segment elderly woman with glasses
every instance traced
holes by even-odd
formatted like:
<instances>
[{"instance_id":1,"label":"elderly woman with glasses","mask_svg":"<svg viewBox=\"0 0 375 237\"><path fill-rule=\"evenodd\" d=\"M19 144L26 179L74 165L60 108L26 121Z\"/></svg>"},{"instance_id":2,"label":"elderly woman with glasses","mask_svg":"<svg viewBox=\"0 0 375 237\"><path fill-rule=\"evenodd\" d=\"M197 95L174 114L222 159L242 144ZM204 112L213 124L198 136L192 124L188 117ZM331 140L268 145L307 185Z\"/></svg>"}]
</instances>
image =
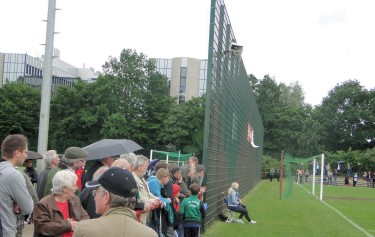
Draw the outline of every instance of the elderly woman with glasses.
<instances>
[{"instance_id":1,"label":"elderly woman with glasses","mask_svg":"<svg viewBox=\"0 0 375 237\"><path fill-rule=\"evenodd\" d=\"M52 180L52 193L45 197L39 202L35 206L33 217L34 221L34 236L44 236L71 237L75 228L79 221L89 219L88 215L81 205L80 200L75 194L77 187L77 178L76 174L69 170L61 170L63 171L58 171Z\"/></svg>"}]
</instances>

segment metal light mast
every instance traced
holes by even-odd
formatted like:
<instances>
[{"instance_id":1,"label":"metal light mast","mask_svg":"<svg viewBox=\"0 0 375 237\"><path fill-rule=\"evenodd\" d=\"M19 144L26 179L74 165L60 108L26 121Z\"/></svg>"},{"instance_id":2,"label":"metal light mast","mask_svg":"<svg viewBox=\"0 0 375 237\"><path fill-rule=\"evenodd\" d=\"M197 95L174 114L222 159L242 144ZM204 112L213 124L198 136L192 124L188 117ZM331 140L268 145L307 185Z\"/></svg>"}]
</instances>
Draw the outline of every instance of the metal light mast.
<instances>
[{"instance_id":1,"label":"metal light mast","mask_svg":"<svg viewBox=\"0 0 375 237\"><path fill-rule=\"evenodd\" d=\"M48 145L49 118L50 116L50 107L52 72L52 64L54 44L55 15L56 11L56 0L49 0L48 7L47 25L46 34L45 48L44 61L43 76L42 87L41 102L40 113L39 130L38 141L38 147L37 151L41 154L47 151ZM44 169L44 161L37 161L37 168L39 172Z\"/></svg>"}]
</instances>

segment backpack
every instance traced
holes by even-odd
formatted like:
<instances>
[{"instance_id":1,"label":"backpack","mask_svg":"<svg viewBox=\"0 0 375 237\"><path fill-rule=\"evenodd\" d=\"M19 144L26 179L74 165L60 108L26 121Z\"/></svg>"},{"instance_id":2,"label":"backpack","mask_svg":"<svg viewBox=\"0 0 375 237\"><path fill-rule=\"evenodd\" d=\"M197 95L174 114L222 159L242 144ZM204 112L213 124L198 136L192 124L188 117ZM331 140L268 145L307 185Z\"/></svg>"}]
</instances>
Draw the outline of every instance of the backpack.
<instances>
[{"instance_id":1,"label":"backpack","mask_svg":"<svg viewBox=\"0 0 375 237\"><path fill-rule=\"evenodd\" d=\"M225 222L228 218L226 215L221 212L218 214L218 217L219 221Z\"/></svg>"}]
</instances>

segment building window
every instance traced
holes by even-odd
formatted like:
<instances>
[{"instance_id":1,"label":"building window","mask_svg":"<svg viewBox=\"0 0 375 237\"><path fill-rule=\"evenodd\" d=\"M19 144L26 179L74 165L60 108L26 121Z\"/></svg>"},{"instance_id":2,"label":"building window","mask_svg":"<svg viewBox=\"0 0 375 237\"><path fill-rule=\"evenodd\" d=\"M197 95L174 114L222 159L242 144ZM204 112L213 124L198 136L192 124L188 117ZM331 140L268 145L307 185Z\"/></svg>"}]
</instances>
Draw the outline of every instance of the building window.
<instances>
[{"instance_id":1,"label":"building window","mask_svg":"<svg viewBox=\"0 0 375 237\"><path fill-rule=\"evenodd\" d=\"M180 95L179 98L179 103L184 103L185 101L185 96L184 95Z\"/></svg>"},{"instance_id":2,"label":"building window","mask_svg":"<svg viewBox=\"0 0 375 237\"><path fill-rule=\"evenodd\" d=\"M206 92L207 80L207 60L201 60L200 64L200 68L199 89L199 96L201 96Z\"/></svg>"},{"instance_id":3,"label":"building window","mask_svg":"<svg viewBox=\"0 0 375 237\"><path fill-rule=\"evenodd\" d=\"M186 84L187 68L185 67L181 67L180 72L180 84L179 91L180 95L184 95L186 91Z\"/></svg>"}]
</instances>

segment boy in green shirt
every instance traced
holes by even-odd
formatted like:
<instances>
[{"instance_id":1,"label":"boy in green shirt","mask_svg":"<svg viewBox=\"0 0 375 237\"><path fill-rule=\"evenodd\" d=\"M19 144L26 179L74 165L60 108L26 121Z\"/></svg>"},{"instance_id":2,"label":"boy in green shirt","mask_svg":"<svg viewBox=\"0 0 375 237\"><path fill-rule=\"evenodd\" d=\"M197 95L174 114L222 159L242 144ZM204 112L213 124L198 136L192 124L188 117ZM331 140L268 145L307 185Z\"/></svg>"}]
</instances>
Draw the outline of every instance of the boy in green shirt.
<instances>
[{"instance_id":1,"label":"boy in green shirt","mask_svg":"<svg viewBox=\"0 0 375 237\"><path fill-rule=\"evenodd\" d=\"M181 205L179 212L183 217L184 237L198 237L200 231L201 221L205 216L205 211L204 207L203 202L199 200L198 195L200 191L201 185L194 183L190 185L189 189L191 193L189 197L184 199Z\"/></svg>"}]
</instances>

